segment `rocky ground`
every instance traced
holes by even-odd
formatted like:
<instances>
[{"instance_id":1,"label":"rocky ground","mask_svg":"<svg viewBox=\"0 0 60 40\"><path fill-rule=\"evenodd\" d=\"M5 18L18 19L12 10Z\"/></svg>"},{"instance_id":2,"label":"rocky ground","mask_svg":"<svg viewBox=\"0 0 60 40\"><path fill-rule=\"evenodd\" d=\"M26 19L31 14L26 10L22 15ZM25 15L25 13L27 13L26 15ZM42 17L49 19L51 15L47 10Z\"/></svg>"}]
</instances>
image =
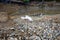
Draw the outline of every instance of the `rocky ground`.
<instances>
[{"instance_id":1,"label":"rocky ground","mask_svg":"<svg viewBox=\"0 0 60 40\"><path fill-rule=\"evenodd\" d=\"M0 6L0 39L3 39L3 40L9 40L10 39L10 40L17 40L18 39L18 40L60 40L60 14L54 14L54 15L42 15L40 16L40 14L39 14L41 11L37 12L38 11L38 7L34 7L32 6L32 7L30 7L30 9L25 8L25 6L10 5L10 4L9 5L8 4L7 5L5 4L6 6L4 6L4 4L3 5L0 4L1 6ZM34 20L32 22L28 20L23 20L21 19L21 16L27 15L27 14L21 14L21 13L29 13L28 15ZM30 16L30 12L32 12ZM39 15L37 16L37 13L38 13ZM34 11L35 8L37 9ZM32 13L34 13L33 15ZM33 11L30 11L33 10ZM8 7L7 6L8 6ZM28 7L28 6L27 6ZM33 8L33 9L32 8ZM27 10L27 11L26 11ZM36 11L36 12L35 12ZM53 13L53 12L52 13ZM54 12L55 13L55 12ZM60 12L59 12L60 13ZM20 15L19 14L20 14ZM8 38L8 39L7 39Z\"/></svg>"}]
</instances>

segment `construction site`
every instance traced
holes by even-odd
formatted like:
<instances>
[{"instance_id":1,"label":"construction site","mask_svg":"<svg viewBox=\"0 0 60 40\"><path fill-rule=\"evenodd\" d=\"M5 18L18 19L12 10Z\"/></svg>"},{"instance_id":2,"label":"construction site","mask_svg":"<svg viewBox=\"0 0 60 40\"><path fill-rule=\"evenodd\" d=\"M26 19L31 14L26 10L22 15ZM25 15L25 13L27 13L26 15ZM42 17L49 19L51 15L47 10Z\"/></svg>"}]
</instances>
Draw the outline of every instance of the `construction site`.
<instances>
[{"instance_id":1,"label":"construction site","mask_svg":"<svg viewBox=\"0 0 60 40\"><path fill-rule=\"evenodd\" d=\"M0 3L0 40L60 40L60 1L56 0L50 1L52 0L37 0L39 1L35 0L1 0Z\"/></svg>"}]
</instances>

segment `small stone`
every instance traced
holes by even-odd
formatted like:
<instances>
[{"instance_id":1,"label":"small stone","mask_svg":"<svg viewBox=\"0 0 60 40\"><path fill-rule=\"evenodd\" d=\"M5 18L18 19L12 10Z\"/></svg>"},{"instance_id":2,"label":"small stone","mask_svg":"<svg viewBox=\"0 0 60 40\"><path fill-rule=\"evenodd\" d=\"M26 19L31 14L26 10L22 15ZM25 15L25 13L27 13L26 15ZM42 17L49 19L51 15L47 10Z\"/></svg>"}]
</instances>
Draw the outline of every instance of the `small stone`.
<instances>
[{"instance_id":1,"label":"small stone","mask_svg":"<svg viewBox=\"0 0 60 40\"><path fill-rule=\"evenodd\" d=\"M42 29L42 27L39 27L39 29Z\"/></svg>"},{"instance_id":2,"label":"small stone","mask_svg":"<svg viewBox=\"0 0 60 40\"><path fill-rule=\"evenodd\" d=\"M41 40L41 38L35 35L32 36L28 39L33 40Z\"/></svg>"}]
</instances>

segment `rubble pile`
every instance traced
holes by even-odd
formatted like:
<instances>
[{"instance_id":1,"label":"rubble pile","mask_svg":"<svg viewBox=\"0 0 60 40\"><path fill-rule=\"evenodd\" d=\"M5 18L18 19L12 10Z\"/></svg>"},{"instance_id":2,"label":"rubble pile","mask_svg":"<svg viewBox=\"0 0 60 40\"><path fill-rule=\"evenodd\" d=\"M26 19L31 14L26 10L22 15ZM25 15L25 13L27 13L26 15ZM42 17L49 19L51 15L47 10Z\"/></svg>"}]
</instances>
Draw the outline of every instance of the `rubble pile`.
<instances>
[{"instance_id":1,"label":"rubble pile","mask_svg":"<svg viewBox=\"0 0 60 40\"><path fill-rule=\"evenodd\" d=\"M33 18L32 19L33 21L30 21L25 19L23 20L23 19L21 19L21 16L14 18L11 17L12 19L7 21L7 22L3 21L0 25L2 26L2 28L0 28L0 39L4 39L4 40L13 40L14 39L14 40L60 40L59 37L60 37L60 23L59 22L54 22L55 19L54 19L54 17L52 18L52 16L50 17L50 16L45 16L43 15L42 17L41 16L39 20L33 20ZM36 18L38 17L36 16ZM6 19L4 19L5 21ZM3 22L5 22L4 24ZM43 20L41 21L41 20ZM30 17L30 16L29 16ZM4 18L4 17L3 17ZM3 24L2 23L3 23ZM2 25L1 25L2 24Z\"/></svg>"},{"instance_id":2,"label":"rubble pile","mask_svg":"<svg viewBox=\"0 0 60 40\"><path fill-rule=\"evenodd\" d=\"M27 36L27 39L25 40L55 40L56 37L60 35L60 23L56 23L52 21L54 20L52 18L44 20L45 21L39 21L35 22L37 21L29 22L26 20L25 21L20 19L21 18L18 18L13 20L18 24L15 25L17 25L16 29L22 32L24 32L25 36L24 34L25 39ZM18 20L19 20L19 21L18 22ZM26 34L25 35L25 33L26 33Z\"/></svg>"},{"instance_id":3,"label":"rubble pile","mask_svg":"<svg viewBox=\"0 0 60 40\"><path fill-rule=\"evenodd\" d=\"M1 5L1 8L0 8L0 40L60 40L60 15L58 14L57 16L56 15L54 16L54 15L47 15L47 16L46 15L40 15L40 13L42 13L43 12L44 14L46 13L49 14L49 13L52 14L52 13L55 14L55 13L60 13L60 10L56 10L57 12L54 11L55 9L53 7L49 8L48 6L43 8L43 9L41 8L42 6L40 5L41 3L38 4L38 3L37 4L36 3L31 3L30 6L18 6L18 5L13 5L13 4L11 5L11 4L8 4L6 5L5 3L4 5L0 4ZM30 15L30 16L23 16L23 15ZM58 8L56 7L57 9L59 9L59 7ZM6 13L6 12L8 12ZM23 13L25 13L23 14ZM32 16L34 16L32 17ZM27 19L29 19L27 20ZM2 12L1 12L2 11ZM22 16L22 17L21 16ZM31 16L31 17L30 17Z\"/></svg>"}]
</instances>

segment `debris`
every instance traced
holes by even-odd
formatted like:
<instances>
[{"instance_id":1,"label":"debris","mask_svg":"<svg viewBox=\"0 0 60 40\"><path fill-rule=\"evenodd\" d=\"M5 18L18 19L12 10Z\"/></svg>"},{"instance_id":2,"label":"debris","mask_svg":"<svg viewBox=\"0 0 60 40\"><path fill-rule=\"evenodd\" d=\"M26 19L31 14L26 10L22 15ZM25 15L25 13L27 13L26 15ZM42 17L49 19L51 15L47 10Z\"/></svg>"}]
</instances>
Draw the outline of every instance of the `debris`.
<instances>
[{"instance_id":1,"label":"debris","mask_svg":"<svg viewBox=\"0 0 60 40\"><path fill-rule=\"evenodd\" d=\"M25 19L30 21L34 21L33 20L30 16L26 15L25 17L21 17L21 19Z\"/></svg>"}]
</instances>

